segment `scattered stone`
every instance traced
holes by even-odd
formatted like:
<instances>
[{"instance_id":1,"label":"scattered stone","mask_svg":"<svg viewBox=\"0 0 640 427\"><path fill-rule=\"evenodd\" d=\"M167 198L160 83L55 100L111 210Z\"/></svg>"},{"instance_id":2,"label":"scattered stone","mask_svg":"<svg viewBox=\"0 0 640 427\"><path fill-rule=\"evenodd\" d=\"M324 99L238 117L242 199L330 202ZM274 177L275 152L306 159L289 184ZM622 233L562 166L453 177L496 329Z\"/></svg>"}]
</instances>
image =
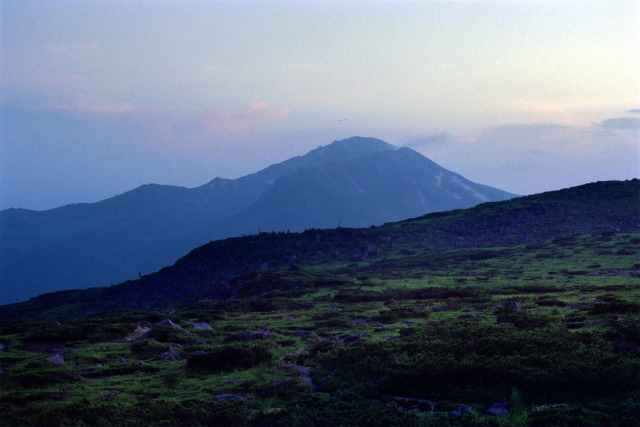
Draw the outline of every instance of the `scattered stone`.
<instances>
[{"instance_id":1,"label":"scattered stone","mask_svg":"<svg viewBox=\"0 0 640 427\"><path fill-rule=\"evenodd\" d=\"M529 413L534 413L551 409L566 407L569 406L565 403L561 403L557 404L546 404L538 406L530 410Z\"/></svg>"},{"instance_id":2,"label":"scattered stone","mask_svg":"<svg viewBox=\"0 0 640 427\"><path fill-rule=\"evenodd\" d=\"M285 409L281 408L277 407L278 408L271 408L266 411L267 414L275 414L280 412L284 410Z\"/></svg>"},{"instance_id":3,"label":"scattered stone","mask_svg":"<svg viewBox=\"0 0 640 427\"><path fill-rule=\"evenodd\" d=\"M295 320L295 318L290 316L283 316L280 320L287 321Z\"/></svg>"},{"instance_id":4,"label":"scattered stone","mask_svg":"<svg viewBox=\"0 0 640 427\"><path fill-rule=\"evenodd\" d=\"M520 311L520 308L517 302L513 301L507 301L501 305L504 306L502 307L516 311Z\"/></svg>"},{"instance_id":5,"label":"scattered stone","mask_svg":"<svg viewBox=\"0 0 640 427\"><path fill-rule=\"evenodd\" d=\"M50 356L45 359L52 363L59 366L65 366L66 363L65 362L63 358L60 354L54 354Z\"/></svg>"},{"instance_id":6,"label":"scattered stone","mask_svg":"<svg viewBox=\"0 0 640 427\"><path fill-rule=\"evenodd\" d=\"M221 394L213 397L213 399L219 402L226 401L232 401L237 402L241 401L245 401L248 400L244 397L232 394Z\"/></svg>"},{"instance_id":7,"label":"scattered stone","mask_svg":"<svg viewBox=\"0 0 640 427\"><path fill-rule=\"evenodd\" d=\"M185 331L182 327L177 324L176 324L169 319L165 319L165 320L159 322L154 325L157 326L167 326L173 329L182 330L180 331Z\"/></svg>"},{"instance_id":8,"label":"scattered stone","mask_svg":"<svg viewBox=\"0 0 640 427\"><path fill-rule=\"evenodd\" d=\"M474 410L464 404L460 404L457 408L450 412L449 413L449 417L454 418L465 415L472 415Z\"/></svg>"},{"instance_id":9,"label":"scattered stone","mask_svg":"<svg viewBox=\"0 0 640 427\"><path fill-rule=\"evenodd\" d=\"M224 385L237 385L242 384L246 381L239 381L229 380L222 383Z\"/></svg>"},{"instance_id":10,"label":"scattered stone","mask_svg":"<svg viewBox=\"0 0 640 427\"><path fill-rule=\"evenodd\" d=\"M197 330L212 330L212 328L207 322L201 321L203 322L195 322L194 325L194 329Z\"/></svg>"},{"instance_id":11,"label":"scattered stone","mask_svg":"<svg viewBox=\"0 0 640 427\"><path fill-rule=\"evenodd\" d=\"M149 327L144 327L140 325L138 325L128 336L123 339L127 342L135 340L141 337L151 330L150 329Z\"/></svg>"},{"instance_id":12,"label":"scattered stone","mask_svg":"<svg viewBox=\"0 0 640 427\"><path fill-rule=\"evenodd\" d=\"M248 331L230 335L228 339L241 341L245 342L246 341L251 341L260 339L264 339L273 336L268 330L261 330L259 331Z\"/></svg>"},{"instance_id":13,"label":"scattered stone","mask_svg":"<svg viewBox=\"0 0 640 427\"><path fill-rule=\"evenodd\" d=\"M353 333L355 334L351 334L344 337L344 341L347 342L351 342L360 341L369 334L365 333Z\"/></svg>"},{"instance_id":14,"label":"scattered stone","mask_svg":"<svg viewBox=\"0 0 640 427\"><path fill-rule=\"evenodd\" d=\"M501 403L496 403L492 405L487 409L486 413L493 416L500 417L504 417L508 416L508 411L507 407L509 404L509 402L503 402Z\"/></svg>"},{"instance_id":15,"label":"scattered stone","mask_svg":"<svg viewBox=\"0 0 640 427\"><path fill-rule=\"evenodd\" d=\"M157 359L159 359L167 361L178 361L182 360L182 357L177 354L170 352L166 352L157 357Z\"/></svg>"}]
</instances>

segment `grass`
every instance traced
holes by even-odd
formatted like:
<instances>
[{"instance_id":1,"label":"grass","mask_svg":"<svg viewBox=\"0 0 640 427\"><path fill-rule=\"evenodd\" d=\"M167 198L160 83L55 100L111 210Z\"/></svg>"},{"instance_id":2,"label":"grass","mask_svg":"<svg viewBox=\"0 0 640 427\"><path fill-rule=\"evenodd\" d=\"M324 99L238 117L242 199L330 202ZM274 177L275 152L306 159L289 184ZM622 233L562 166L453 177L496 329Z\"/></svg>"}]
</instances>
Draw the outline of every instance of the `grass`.
<instances>
[{"instance_id":1,"label":"grass","mask_svg":"<svg viewBox=\"0 0 640 427\"><path fill-rule=\"evenodd\" d=\"M283 269L253 274L245 280L266 291L259 297L220 301L205 301L172 313L136 312L97 315L63 322L15 322L1 328L0 342L7 346L0 354L2 384L1 403L7 425L52 424L110 424L126 419L132 423L286 425L341 422L381 425L386 422L411 425L624 425L638 421L640 368L640 279L634 275L634 256L625 254L639 250L640 234L609 235L607 242L625 253L597 254L600 236L583 235L564 241L483 251L450 250L429 258L428 253L349 266L352 272L345 275L343 264L333 268ZM492 403L510 401L510 414L505 420L485 413ZM140 324L153 327L147 337L129 342L122 340ZM448 415L460 401L474 410L473 414L453 419ZM152 325L167 316L183 327L184 331ZM45 359L53 352L61 353L67 365L59 367ZM212 330L194 331L193 321L208 321ZM181 360L168 362L157 357L168 351L177 354ZM379 270L392 268L395 275L377 275ZM308 374L300 374L299 366L308 368Z\"/></svg>"}]
</instances>

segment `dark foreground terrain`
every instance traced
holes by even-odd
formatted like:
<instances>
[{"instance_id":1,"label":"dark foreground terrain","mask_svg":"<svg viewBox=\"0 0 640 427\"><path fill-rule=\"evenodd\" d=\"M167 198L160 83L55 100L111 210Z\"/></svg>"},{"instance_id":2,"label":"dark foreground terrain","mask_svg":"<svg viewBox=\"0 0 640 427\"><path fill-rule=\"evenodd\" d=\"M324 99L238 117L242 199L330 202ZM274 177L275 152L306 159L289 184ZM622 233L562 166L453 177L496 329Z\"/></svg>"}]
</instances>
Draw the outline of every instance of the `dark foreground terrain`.
<instances>
[{"instance_id":1,"label":"dark foreground terrain","mask_svg":"<svg viewBox=\"0 0 640 427\"><path fill-rule=\"evenodd\" d=\"M23 303L0 307L0 409L3 425L261 425L606 426L640 426L640 180L594 184L364 229L307 230L303 233L268 233L209 243L161 272L113 287L47 294Z\"/></svg>"}]
</instances>

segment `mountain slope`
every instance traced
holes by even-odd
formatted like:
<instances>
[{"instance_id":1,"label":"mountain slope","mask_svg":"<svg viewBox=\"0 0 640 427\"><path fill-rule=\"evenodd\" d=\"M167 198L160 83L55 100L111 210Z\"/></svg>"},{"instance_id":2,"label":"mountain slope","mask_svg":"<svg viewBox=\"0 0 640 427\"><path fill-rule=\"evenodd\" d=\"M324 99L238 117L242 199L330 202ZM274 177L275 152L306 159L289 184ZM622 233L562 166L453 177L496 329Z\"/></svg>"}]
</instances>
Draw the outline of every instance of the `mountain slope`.
<instances>
[{"instance_id":1,"label":"mountain slope","mask_svg":"<svg viewBox=\"0 0 640 427\"><path fill-rule=\"evenodd\" d=\"M508 199L514 195L476 184L443 169L411 149L400 149L374 138L354 137L326 146L235 180L215 179L205 185L190 189L182 187L147 185L98 203L71 205L40 212L15 209L0 212L0 281L3 285L0 294L0 303L7 303L55 290L86 287L116 283L153 271L171 263L191 249L213 239L272 230L301 230L312 227L367 226L441 210L468 207L483 201Z\"/></svg>"},{"instance_id":2,"label":"mountain slope","mask_svg":"<svg viewBox=\"0 0 640 427\"><path fill-rule=\"evenodd\" d=\"M432 214L404 221L360 229L341 228L324 230L311 229L301 233L266 233L211 242L194 250L171 266L153 274L115 286L78 291L66 291L43 295L26 302L6 306L0 309L0 318L38 314L72 316L93 312L126 310L176 308L187 306L201 299L224 299L236 296L254 297L274 287L259 288L243 285L246 278L258 272L292 266L299 268L322 266L323 271L350 280L355 276L390 274L394 277L422 277L430 271L443 269L443 252L449 263L443 270L460 269L464 260L474 265L498 255L509 258L507 247L529 244L532 249L543 243L552 241L569 249L578 241L577 235L640 233L640 179L623 182L600 182L548 193L483 204L472 208ZM275 286L280 286L276 273Z\"/></svg>"}]
</instances>

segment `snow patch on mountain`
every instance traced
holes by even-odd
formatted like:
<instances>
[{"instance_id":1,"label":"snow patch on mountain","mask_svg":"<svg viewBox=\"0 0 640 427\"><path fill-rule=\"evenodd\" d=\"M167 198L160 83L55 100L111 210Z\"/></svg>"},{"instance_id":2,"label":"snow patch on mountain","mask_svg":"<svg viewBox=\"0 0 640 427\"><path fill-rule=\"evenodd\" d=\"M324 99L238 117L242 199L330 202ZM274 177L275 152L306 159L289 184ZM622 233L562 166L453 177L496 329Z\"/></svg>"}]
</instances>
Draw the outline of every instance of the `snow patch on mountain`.
<instances>
[{"instance_id":1,"label":"snow patch on mountain","mask_svg":"<svg viewBox=\"0 0 640 427\"><path fill-rule=\"evenodd\" d=\"M473 196L478 199L484 202L489 202L490 200L489 198L477 191L467 184L463 182L457 177L454 176L452 179L454 183L460 186L466 190L472 193Z\"/></svg>"}]
</instances>

